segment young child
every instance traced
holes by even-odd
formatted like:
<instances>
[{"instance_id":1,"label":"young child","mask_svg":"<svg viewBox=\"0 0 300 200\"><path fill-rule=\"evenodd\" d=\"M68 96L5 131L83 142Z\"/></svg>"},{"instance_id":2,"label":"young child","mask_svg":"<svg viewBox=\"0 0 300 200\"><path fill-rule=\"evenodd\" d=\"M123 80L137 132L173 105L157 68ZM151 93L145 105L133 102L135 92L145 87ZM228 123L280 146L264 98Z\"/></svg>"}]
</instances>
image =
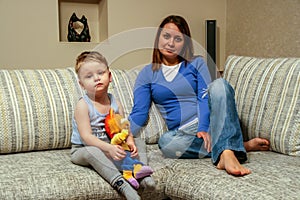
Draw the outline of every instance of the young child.
<instances>
[{"instance_id":1,"label":"young child","mask_svg":"<svg viewBox=\"0 0 300 200\"><path fill-rule=\"evenodd\" d=\"M107 61L101 54L95 51L82 52L77 58L75 69L79 79L79 83L86 93L78 102L76 106L73 121L73 131L71 140L72 144L71 155L71 161L75 164L85 166L91 166L107 181L116 189L123 194L126 198L132 200L141 198L138 194L124 178L117 168L114 163L120 162L127 155L123 148L119 145L111 145L105 130L105 119L111 108L117 113L123 115L122 105L108 92L109 85L112 80L112 76L109 70ZM126 142L130 149L130 156L135 157L138 155L132 134L130 132ZM152 178L147 177L147 183L151 188L155 184Z\"/></svg>"}]
</instances>

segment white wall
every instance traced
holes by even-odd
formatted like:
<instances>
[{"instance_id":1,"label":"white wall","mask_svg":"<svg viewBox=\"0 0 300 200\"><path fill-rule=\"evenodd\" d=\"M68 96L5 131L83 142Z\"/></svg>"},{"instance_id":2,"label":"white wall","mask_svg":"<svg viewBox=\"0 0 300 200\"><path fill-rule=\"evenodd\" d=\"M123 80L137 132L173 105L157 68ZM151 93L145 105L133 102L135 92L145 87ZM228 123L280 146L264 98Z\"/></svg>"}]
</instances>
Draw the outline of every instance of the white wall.
<instances>
[{"instance_id":1,"label":"white wall","mask_svg":"<svg viewBox=\"0 0 300 200\"><path fill-rule=\"evenodd\" d=\"M175 14L183 16L188 22L190 26L192 36L196 41L196 42L205 47L205 19L216 19L219 32L217 66L223 66L225 59L225 47L226 29L225 31L226 23L226 0L188 0L184 1L180 0L153 0L149 1L133 0L127 0L123 1L117 0L109 0L109 14L108 12L109 35L113 35L129 29L145 27L157 27L160 23L162 19L171 14ZM150 62L152 50L149 50L145 53L139 52L133 52L129 58L133 58L133 54L137 54L136 59L134 60L125 58L114 64L117 66L123 65L127 66L133 62L132 66L143 65L143 61Z\"/></svg>"},{"instance_id":2,"label":"white wall","mask_svg":"<svg viewBox=\"0 0 300 200\"><path fill-rule=\"evenodd\" d=\"M244 0L242 5L240 0L227 0L227 24L226 29L227 33L226 42L226 55L234 54L239 55L261 57L300 57L300 0Z\"/></svg>"},{"instance_id":3,"label":"white wall","mask_svg":"<svg viewBox=\"0 0 300 200\"><path fill-rule=\"evenodd\" d=\"M85 49L93 48L94 44L84 44L86 45L63 43L59 42L58 17L58 5L57 1L51 0L28 0L24 1L14 0L0 0L1 33L0 38L0 68L52 68L69 66L73 64L72 58L79 52Z\"/></svg>"},{"instance_id":4,"label":"white wall","mask_svg":"<svg viewBox=\"0 0 300 200\"><path fill-rule=\"evenodd\" d=\"M0 68L53 68L73 66L76 57L81 51L94 49L98 44L93 42L89 43L75 43L61 42L59 38L59 23L58 0L28 0L24 1L16 0L0 0L0 14L1 20L0 25L1 29L0 36ZM225 59L225 54L226 0L188 0L184 1L178 0L153 0L149 1L143 0L101 0L107 2L107 34L110 39L116 34L121 34L125 31L131 30L136 28L153 27L157 27L161 20L166 16L170 14L179 14L186 18L190 25L192 35L197 42L204 46L205 35L205 19L217 19L219 33L218 52L218 61L217 65L222 67ZM142 51L134 51L126 53L112 63L113 66L120 68L128 68L150 62L151 56L151 50L145 49ZM107 41L103 46L110 46L109 41ZM110 52L103 52L104 55Z\"/></svg>"}]
</instances>

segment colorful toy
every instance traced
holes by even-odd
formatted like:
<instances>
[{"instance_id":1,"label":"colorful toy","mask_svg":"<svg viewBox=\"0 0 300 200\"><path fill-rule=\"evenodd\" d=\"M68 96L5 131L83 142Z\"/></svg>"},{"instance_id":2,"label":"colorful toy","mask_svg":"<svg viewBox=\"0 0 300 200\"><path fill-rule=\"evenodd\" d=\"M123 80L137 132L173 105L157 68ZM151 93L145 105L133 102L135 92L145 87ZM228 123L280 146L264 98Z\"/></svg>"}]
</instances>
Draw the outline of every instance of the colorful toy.
<instances>
[{"instance_id":1,"label":"colorful toy","mask_svg":"<svg viewBox=\"0 0 300 200\"><path fill-rule=\"evenodd\" d=\"M130 151L130 149L128 145L126 144L126 140L128 136L129 125L129 121L121 116L120 114L115 114L113 110L114 109L110 109L109 113L106 117L105 122L105 128L108 135L111 140L111 144L117 145L121 145L124 149Z\"/></svg>"},{"instance_id":2,"label":"colorful toy","mask_svg":"<svg viewBox=\"0 0 300 200\"><path fill-rule=\"evenodd\" d=\"M120 114L115 114L112 108L109 112L105 119L105 128L108 136L111 140L111 144L118 145L122 146L126 153L126 157L123 159L121 165L118 161L114 161L117 167L119 166L123 173L123 176L134 188L139 189L139 184L137 180L151 175L153 172L152 168L143 164L143 163L138 160L131 157L130 152L130 148L126 142L126 140L129 134L129 129L130 125L128 120L123 118Z\"/></svg>"}]
</instances>

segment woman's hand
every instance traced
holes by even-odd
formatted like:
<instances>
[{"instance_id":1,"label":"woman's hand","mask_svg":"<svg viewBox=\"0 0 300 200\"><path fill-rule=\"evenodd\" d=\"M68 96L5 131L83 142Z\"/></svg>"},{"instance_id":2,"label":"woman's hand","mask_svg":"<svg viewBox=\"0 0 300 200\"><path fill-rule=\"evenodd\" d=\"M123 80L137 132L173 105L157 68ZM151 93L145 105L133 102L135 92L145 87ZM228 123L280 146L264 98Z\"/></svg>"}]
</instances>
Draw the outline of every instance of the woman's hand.
<instances>
[{"instance_id":1,"label":"woman's hand","mask_svg":"<svg viewBox=\"0 0 300 200\"><path fill-rule=\"evenodd\" d=\"M109 155L112 159L117 161L120 160L124 159L126 155L126 153L122 147L118 145L111 145L111 149L110 147L108 153Z\"/></svg>"},{"instance_id":2,"label":"woman's hand","mask_svg":"<svg viewBox=\"0 0 300 200\"><path fill-rule=\"evenodd\" d=\"M198 132L197 135L198 138L203 138L204 144L204 146L207 151L207 152L211 152L211 139L210 135L206 132Z\"/></svg>"}]
</instances>

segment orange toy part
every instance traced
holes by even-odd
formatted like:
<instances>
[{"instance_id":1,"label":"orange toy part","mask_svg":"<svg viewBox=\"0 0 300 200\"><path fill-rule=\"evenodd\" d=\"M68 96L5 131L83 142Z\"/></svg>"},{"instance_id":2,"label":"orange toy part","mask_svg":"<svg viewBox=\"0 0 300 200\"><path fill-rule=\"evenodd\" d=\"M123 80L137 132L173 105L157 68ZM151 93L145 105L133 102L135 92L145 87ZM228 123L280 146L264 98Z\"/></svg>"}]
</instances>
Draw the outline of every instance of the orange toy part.
<instances>
[{"instance_id":1,"label":"orange toy part","mask_svg":"<svg viewBox=\"0 0 300 200\"><path fill-rule=\"evenodd\" d=\"M108 135L110 139L112 139L114 135L114 134L119 133L122 131L120 124L121 118L123 118L119 115L115 115L115 114L113 110L114 109L110 109L109 113L106 117L105 120L105 128Z\"/></svg>"}]
</instances>

